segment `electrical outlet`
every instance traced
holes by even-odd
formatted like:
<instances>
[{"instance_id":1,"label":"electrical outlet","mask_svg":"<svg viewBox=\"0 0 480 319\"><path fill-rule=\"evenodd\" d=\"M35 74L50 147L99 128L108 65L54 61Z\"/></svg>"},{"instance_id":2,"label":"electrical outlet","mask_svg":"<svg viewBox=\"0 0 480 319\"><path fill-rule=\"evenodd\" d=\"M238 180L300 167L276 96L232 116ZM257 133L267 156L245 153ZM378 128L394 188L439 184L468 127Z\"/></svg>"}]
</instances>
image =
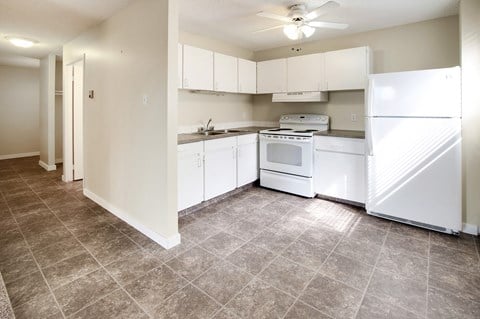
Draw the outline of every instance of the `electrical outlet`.
<instances>
[{"instance_id":1,"label":"electrical outlet","mask_svg":"<svg viewBox=\"0 0 480 319\"><path fill-rule=\"evenodd\" d=\"M357 115L353 113L351 115L351 120L352 122L356 122L357 120Z\"/></svg>"},{"instance_id":2,"label":"electrical outlet","mask_svg":"<svg viewBox=\"0 0 480 319\"><path fill-rule=\"evenodd\" d=\"M143 99L143 105L147 105L149 103L149 99L148 95L143 95L142 101Z\"/></svg>"}]
</instances>

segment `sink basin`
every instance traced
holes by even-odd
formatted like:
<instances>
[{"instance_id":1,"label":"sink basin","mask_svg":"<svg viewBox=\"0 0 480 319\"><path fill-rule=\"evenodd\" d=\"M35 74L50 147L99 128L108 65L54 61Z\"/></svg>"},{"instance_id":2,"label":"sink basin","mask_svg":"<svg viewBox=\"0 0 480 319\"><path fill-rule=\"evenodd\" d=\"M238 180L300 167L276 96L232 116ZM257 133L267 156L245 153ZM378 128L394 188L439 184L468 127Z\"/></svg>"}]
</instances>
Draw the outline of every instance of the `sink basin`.
<instances>
[{"instance_id":1,"label":"sink basin","mask_svg":"<svg viewBox=\"0 0 480 319\"><path fill-rule=\"evenodd\" d=\"M227 133L239 133L244 131L238 130L232 130L226 129L220 132Z\"/></svg>"},{"instance_id":2,"label":"sink basin","mask_svg":"<svg viewBox=\"0 0 480 319\"><path fill-rule=\"evenodd\" d=\"M203 132L198 132L193 134L201 135L205 136L216 135L226 134L226 132L212 131L207 131Z\"/></svg>"}]
</instances>

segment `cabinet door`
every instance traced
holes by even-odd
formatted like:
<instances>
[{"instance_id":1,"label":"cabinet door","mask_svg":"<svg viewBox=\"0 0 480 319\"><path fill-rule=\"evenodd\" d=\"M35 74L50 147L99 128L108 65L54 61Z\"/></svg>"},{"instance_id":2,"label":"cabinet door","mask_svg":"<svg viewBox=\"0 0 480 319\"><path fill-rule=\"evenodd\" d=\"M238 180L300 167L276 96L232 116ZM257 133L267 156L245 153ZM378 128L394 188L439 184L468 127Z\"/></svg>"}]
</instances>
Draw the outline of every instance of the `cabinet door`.
<instances>
[{"instance_id":1,"label":"cabinet door","mask_svg":"<svg viewBox=\"0 0 480 319\"><path fill-rule=\"evenodd\" d=\"M204 196L203 147L203 142L198 142L196 143L184 144L177 147L178 152L177 177L178 202L177 207L178 211L182 210L200 203L203 201Z\"/></svg>"},{"instance_id":2,"label":"cabinet door","mask_svg":"<svg viewBox=\"0 0 480 319\"><path fill-rule=\"evenodd\" d=\"M257 85L257 74L256 76L257 69L256 62L242 59L238 59L238 92L241 93L255 94Z\"/></svg>"},{"instance_id":3,"label":"cabinet door","mask_svg":"<svg viewBox=\"0 0 480 319\"><path fill-rule=\"evenodd\" d=\"M273 60L263 61L257 63L257 93L282 93L286 92L287 86L287 59L277 59Z\"/></svg>"},{"instance_id":4,"label":"cabinet door","mask_svg":"<svg viewBox=\"0 0 480 319\"><path fill-rule=\"evenodd\" d=\"M324 79L324 54L322 53L315 54L293 57L287 59L287 92L300 92L319 91L323 89Z\"/></svg>"},{"instance_id":5,"label":"cabinet door","mask_svg":"<svg viewBox=\"0 0 480 319\"><path fill-rule=\"evenodd\" d=\"M258 140L258 134L253 134L249 135L238 136L237 160L237 187L240 187L249 183L256 181L259 177L259 163Z\"/></svg>"},{"instance_id":6,"label":"cabinet door","mask_svg":"<svg viewBox=\"0 0 480 319\"><path fill-rule=\"evenodd\" d=\"M205 143L205 201L230 191L236 188L236 138L234 137L207 141Z\"/></svg>"},{"instance_id":7,"label":"cabinet door","mask_svg":"<svg viewBox=\"0 0 480 319\"><path fill-rule=\"evenodd\" d=\"M321 151L315 150L314 182L315 193L322 195L360 203L365 203L365 156L357 154L351 154L326 151Z\"/></svg>"},{"instance_id":8,"label":"cabinet door","mask_svg":"<svg viewBox=\"0 0 480 319\"><path fill-rule=\"evenodd\" d=\"M182 88L183 86L183 46L182 44L178 44L178 88Z\"/></svg>"},{"instance_id":9,"label":"cabinet door","mask_svg":"<svg viewBox=\"0 0 480 319\"><path fill-rule=\"evenodd\" d=\"M236 93L238 90L238 71L237 58L231 56L225 55L215 52L214 55L214 91L225 92L232 92Z\"/></svg>"},{"instance_id":10,"label":"cabinet door","mask_svg":"<svg viewBox=\"0 0 480 319\"><path fill-rule=\"evenodd\" d=\"M365 89L368 81L369 65L369 49L366 47L355 48L328 52L325 53L325 67L326 89L330 91L337 90L348 90Z\"/></svg>"},{"instance_id":11,"label":"cabinet door","mask_svg":"<svg viewBox=\"0 0 480 319\"><path fill-rule=\"evenodd\" d=\"M210 51L185 45L183 47L183 88L185 89L208 90L213 91L213 52Z\"/></svg>"}]
</instances>

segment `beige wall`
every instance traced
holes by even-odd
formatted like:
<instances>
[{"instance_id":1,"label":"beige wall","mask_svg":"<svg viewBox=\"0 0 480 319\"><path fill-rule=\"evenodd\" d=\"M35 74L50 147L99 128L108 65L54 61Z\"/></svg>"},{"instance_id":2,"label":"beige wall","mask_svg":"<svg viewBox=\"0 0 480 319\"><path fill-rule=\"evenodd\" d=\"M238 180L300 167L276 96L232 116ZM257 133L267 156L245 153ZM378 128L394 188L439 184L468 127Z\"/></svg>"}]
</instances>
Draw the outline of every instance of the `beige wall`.
<instances>
[{"instance_id":1,"label":"beige wall","mask_svg":"<svg viewBox=\"0 0 480 319\"><path fill-rule=\"evenodd\" d=\"M458 20L457 16L443 18L406 25L385 29L318 41L255 52L255 59L259 61L277 58L362 46L370 46L373 53L373 72L377 73L446 67L459 65L459 49ZM310 112L327 114L331 116L331 127L337 129L364 129L362 118L364 114L364 94L360 91L353 91L349 92L331 92L329 103L294 103L278 105L269 101L270 95L254 97L253 119L263 121L277 120L282 113ZM351 113L357 114L358 122L353 122L349 119ZM295 54L291 47L302 47L301 54Z\"/></svg>"},{"instance_id":2,"label":"beige wall","mask_svg":"<svg viewBox=\"0 0 480 319\"><path fill-rule=\"evenodd\" d=\"M463 115L462 124L463 145L464 191L463 205L464 211L464 219L468 224L480 226L480 93L479 89L480 85L480 1L476 0L462 0L460 6L460 27L461 49L462 81L462 111Z\"/></svg>"},{"instance_id":3,"label":"beige wall","mask_svg":"<svg viewBox=\"0 0 480 319\"><path fill-rule=\"evenodd\" d=\"M56 163L61 161L63 157L63 100L62 95L56 93L55 98L55 161ZM55 91L63 91L63 65L61 61L56 61L55 68Z\"/></svg>"},{"instance_id":4,"label":"beige wall","mask_svg":"<svg viewBox=\"0 0 480 319\"><path fill-rule=\"evenodd\" d=\"M227 123L247 121L252 121L252 112L253 98L251 95L235 94L221 94L217 95L208 93L193 93L187 90L179 90L178 105L178 125L181 127L189 126L194 127L200 126L212 117L213 123ZM185 32L180 32L179 39L180 43L189 45L241 58L253 60L254 52L249 50L217 40L198 35Z\"/></svg>"},{"instance_id":5,"label":"beige wall","mask_svg":"<svg viewBox=\"0 0 480 319\"><path fill-rule=\"evenodd\" d=\"M39 152L39 68L30 68L7 66L0 66L0 158L15 154Z\"/></svg>"},{"instance_id":6,"label":"beige wall","mask_svg":"<svg viewBox=\"0 0 480 319\"><path fill-rule=\"evenodd\" d=\"M101 24L84 33L64 46L63 57L64 67L85 54L85 91L95 90L95 99L84 98L84 167L85 173L84 186L91 196L125 220L153 238L166 244L174 242L179 238L176 205L176 138L178 14L176 1L139 0L132 3ZM148 96L148 105L142 103L144 94Z\"/></svg>"}]
</instances>

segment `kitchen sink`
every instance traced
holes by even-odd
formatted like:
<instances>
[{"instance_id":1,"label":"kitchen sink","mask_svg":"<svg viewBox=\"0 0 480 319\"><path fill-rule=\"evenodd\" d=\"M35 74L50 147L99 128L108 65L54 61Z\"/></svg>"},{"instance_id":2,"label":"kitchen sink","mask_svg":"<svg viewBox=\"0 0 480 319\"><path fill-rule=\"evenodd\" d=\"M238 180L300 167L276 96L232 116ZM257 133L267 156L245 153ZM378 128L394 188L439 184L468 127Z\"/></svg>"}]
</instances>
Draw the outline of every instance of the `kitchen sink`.
<instances>
[{"instance_id":1,"label":"kitchen sink","mask_svg":"<svg viewBox=\"0 0 480 319\"><path fill-rule=\"evenodd\" d=\"M207 136L214 135L218 135L225 134L228 132L218 131L206 131L202 132L198 132L193 134Z\"/></svg>"},{"instance_id":2,"label":"kitchen sink","mask_svg":"<svg viewBox=\"0 0 480 319\"><path fill-rule=\"evenodd\" d=\"M226 129L220 132L227 133L238 133L243 132L245 131L239 130L230 129Z\"/></svg>"}]
</instances>

